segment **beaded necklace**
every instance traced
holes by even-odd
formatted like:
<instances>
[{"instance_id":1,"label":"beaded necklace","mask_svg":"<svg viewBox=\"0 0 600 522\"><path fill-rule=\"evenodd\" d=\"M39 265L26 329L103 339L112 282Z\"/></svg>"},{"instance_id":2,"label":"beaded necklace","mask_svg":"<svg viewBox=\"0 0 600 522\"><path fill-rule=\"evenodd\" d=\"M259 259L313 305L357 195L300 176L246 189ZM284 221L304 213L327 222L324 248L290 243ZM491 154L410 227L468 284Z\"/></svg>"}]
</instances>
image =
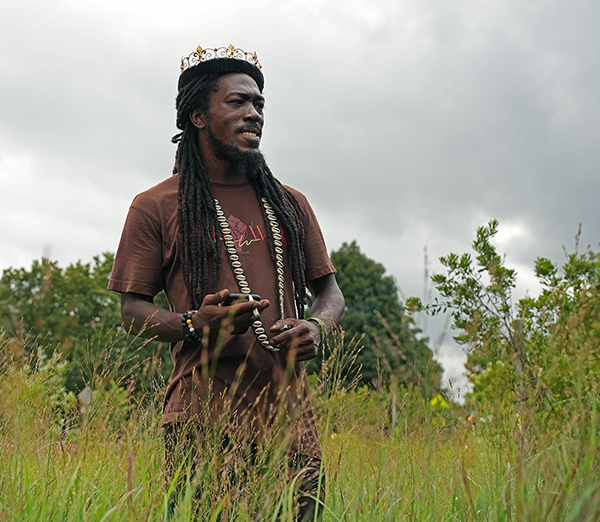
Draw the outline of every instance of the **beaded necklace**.
<instances>
[{"instance_id":1,"label":"beaded necklace","mask_svg":"<svg viewBox=\"0 0 600 522\"><path fill-rule=\"evenodd\" d=\"M275 262L277 275L278 297L281 320L285 317L284 310L284 286L285 282L284 275L283 241L281 231L274 212L272 208L265 198L261 200L273 236L275 253ZM223 238L231 267L241 293L250 295L251 291L238 256L230 226L220 205L216 197L214 200L216 208L217 218L222 232ZM253 309L254 319L252 326L257 339L264 348L271 351L279 351L279 348L270 345L268 336L261 317L257 309Z\"/></svg>"}]
</instances>

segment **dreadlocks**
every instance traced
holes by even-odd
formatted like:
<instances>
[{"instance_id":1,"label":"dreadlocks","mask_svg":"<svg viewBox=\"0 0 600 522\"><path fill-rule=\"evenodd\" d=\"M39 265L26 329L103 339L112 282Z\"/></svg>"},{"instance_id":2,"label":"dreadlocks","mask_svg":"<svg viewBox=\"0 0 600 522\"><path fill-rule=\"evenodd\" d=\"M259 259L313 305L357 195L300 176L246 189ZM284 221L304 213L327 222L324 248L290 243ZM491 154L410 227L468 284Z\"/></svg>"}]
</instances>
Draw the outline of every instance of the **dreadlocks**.
<instances>
[{"instance_id":1,"label":"dreadlocks","mask_svg":"<svg viewBox=\"0 0 600 522\"><path fill-rule=\"evenodd\" d=\"M221 270L220 241L222 234L216 218L216 209L208 175L202 159L197 130L190 118L192 111L198 110L206 114L210 106L211 95L218 90L219 79L223 74L208 74L182 86L176 99L177 115L177 126L182 132L173 138L173 143L178 143L174 172L179 174L178 201L179 248L184 278L190 297L190 308L197 309L211 286L216 289ZM294 301L299 317L303 318L306 293L304 244L304 229L302 219L302 211L296 199L272 174L266 163L262 162L260 166L256 166L246 174L260 199L265 198L273 209L281 226L288 248L294 292ZM275 247L272 235L266 234L272 259L275 263ZM267 220L263 207L263 217Z\"/></svg>"}]
</instances>

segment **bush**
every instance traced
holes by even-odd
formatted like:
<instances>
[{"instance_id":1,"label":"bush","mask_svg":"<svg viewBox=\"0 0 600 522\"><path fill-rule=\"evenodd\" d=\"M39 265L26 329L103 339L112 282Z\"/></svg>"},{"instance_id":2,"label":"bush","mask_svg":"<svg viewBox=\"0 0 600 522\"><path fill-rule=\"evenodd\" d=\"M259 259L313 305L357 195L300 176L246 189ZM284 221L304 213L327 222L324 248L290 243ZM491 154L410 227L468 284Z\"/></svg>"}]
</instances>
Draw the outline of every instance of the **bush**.
<instances>
[{"instance_id":1,"label":"bush","mask_svg":"<svg viewBox=\"0 0 600 522\"><path fill-rule=\"evenodd\" d=\"M479 418L495 423L499 429L511 431L511 425L533 422L539 431L553 430L558 433L576 416L588 414L588 406L597 398L600 387L600 257L591 251L570 254L560 270L548 259L538 258L535 264L536 274L543 286L543 292L536 298L526 298L513 305L512 292L516 284L516 272L506 267L491 241L498 230L498 222L490 221L489 225L479 228L473 245L475 259L468 253L461 255L451 254L440 259L448 272L431 277L442 298L426 309L433 314L448 310L452 313L455 329L460 330L454 340L468 347L468 368L474 387L467 401ZM417 299L411 299L413 310L425 309Z\"/></svg>"}]
</instances>

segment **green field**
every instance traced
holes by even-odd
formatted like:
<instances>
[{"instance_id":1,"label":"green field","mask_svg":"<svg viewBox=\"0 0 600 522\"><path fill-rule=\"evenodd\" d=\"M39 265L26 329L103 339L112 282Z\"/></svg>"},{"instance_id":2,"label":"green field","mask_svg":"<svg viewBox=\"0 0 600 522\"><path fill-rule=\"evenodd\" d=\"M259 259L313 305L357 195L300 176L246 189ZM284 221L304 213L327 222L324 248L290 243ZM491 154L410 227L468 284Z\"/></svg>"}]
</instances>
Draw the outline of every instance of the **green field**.
<instances>
[{"instance_id":1,"label":"green field","mask_svg":"<svg viewBox=\"0 0 600 522\"><path fill-rule=\"evenodd\" d=\"M579 405L564 429L541 432L525 410L508 412L502 424L481 417L467 420L465 407L451 403L449 408L431 408L417 390L394 386L349 390L342 385L338 373L330 370L315 387L313 401L318 417L325 462L327 495L324 508L324 521L485 521L591 521L600 519L600 490L597 403ZM186 481L186 469L182 469L181 497L169 516L176 492L165 476L160 421L161 383L141 399L109 380L107 371L96 377L91 403L83 405L62 389L63 364L57 359L26 362L22 356L13 354L14 345L5 334L1 342L2 358L0 389L0 520L31 521L254 520L259 513L263 520L291 520L291 489L277 457L278 447L266 449L254 468L247 468L245 478L232 485L223 476L224 457L218 449L204 448L204 461L192 482Z\"/></svg>"}]
</instances>

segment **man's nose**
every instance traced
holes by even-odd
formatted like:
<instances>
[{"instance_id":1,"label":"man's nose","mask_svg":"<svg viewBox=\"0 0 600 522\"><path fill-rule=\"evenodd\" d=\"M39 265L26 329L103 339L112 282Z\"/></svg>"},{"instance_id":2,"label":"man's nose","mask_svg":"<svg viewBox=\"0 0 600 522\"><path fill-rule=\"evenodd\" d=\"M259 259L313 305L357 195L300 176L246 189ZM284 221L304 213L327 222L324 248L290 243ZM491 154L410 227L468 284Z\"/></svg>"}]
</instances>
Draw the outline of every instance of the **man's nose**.
<instances>
[{"instance_id":1,"label":"man's nose","mask_svg":"<svg viewBox=\"0 0 600 522\"><path fill-rule=\"evenodd\" d=\"M249 120L256 121L261 121L262 119L262 115L261 115L253 104L248 104L248 107L245 113L244 118Z\"/></svg>"}]
</instances>

